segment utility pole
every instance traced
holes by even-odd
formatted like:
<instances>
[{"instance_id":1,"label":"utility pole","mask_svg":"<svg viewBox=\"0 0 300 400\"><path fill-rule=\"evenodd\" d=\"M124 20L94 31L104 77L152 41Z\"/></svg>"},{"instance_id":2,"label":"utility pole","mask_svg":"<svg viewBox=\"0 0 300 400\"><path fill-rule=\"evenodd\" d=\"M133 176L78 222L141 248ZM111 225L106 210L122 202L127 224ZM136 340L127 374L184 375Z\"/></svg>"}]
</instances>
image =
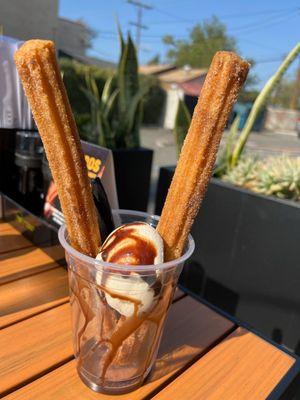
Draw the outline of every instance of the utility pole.
<instances>
[{"instance_id":1,"label":"utility pole","mask_svg":"<svg viewBox=\"0 0 300 400\"><path fill-rule=\"evenodd\" d=\"M143 3L138 0L127 0L128 3L137 7L137 21L135 22L130 22L131 25L136 26L136 46L137 54L139 54L140 45L141 39L141 30L144 29L144 30L148 29L148 27L142 24L143 9L149 10L153 9L153 7L147 4Z\"/></svg>"}]
</instances>

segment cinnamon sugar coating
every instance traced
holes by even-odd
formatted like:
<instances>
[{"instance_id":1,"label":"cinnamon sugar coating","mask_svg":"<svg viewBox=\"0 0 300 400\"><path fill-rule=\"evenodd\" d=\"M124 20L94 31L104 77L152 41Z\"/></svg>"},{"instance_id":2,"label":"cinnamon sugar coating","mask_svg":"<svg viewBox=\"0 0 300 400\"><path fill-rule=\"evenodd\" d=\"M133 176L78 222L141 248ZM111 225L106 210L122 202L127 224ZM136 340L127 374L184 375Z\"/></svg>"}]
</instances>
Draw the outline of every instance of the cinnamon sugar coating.
<instances>
[{"instance_id":1,"label":"cinnamon sugar coating","mask_svg":"<svg viewBox=\"0 0 300 400\"><path fill-rule=\"evenodd\" d=\"M204 196L215 162L220 140L228 118L238 94L248 74L249 64L232 52L219 51L215 54L208 72L196 106L194 110L192 121L185 139L175 172L163 209L160 221L157 228L164 241L165 249L165 262L180 257L184 248L187 238Z\"/></svg>"},{"instance_id":2,"label":"cinnamon sugar coating","mask_svg":"<svg viewBox=\"0 0 300 400\"><path fill-rule=\"evenodd\" d=\"M43 142L49 164L57 189L72 246L82 253L93 257L97 256L101 241L96 212L92 197L87 171L78 133L56 59L55 48L53 42L41 40L28 40L15 54L15 62L20 77L36 123Z\"/></svg>"}]
</instances>

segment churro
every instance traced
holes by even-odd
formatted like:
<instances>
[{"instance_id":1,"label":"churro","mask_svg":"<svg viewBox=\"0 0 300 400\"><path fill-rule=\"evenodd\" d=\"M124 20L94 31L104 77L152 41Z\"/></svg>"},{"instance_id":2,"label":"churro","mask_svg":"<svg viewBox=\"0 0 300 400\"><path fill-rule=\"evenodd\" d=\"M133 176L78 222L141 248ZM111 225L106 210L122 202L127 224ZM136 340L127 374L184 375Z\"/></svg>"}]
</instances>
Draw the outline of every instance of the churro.
<instances>
[{"instance_id":1,"label":"churro","mask_svg":"<svg viewBox=\"0 0 300 400\"><path fill-rule=\"evenodd\" d=\"M157 228L164 241L165 248L165 261L176 259L181 255L193 222L198 211L205 193L215 162L218 148L223 130L239 91L245 80L249 69L249 64L233 53L220 51L214 56L196 106L188 133L185 140L174 176L163 208L161 217Z\"/></svg>"},{"instance_id":2,"label":"churro","mask_svg":"<svg viewBox=\"0 0 300 400\"><path fill-rule=\"evenodd\" d=\"M36 123L43 142L47 157L58 192L59 198L69 234L71 245L80 252L93 257L97 255L101 243L96 211L93 201L86 167L78 133L56 59L54 43L50 41L38 40L29 40L15 54L15 62Z\"/></svg>"}]
</instances>

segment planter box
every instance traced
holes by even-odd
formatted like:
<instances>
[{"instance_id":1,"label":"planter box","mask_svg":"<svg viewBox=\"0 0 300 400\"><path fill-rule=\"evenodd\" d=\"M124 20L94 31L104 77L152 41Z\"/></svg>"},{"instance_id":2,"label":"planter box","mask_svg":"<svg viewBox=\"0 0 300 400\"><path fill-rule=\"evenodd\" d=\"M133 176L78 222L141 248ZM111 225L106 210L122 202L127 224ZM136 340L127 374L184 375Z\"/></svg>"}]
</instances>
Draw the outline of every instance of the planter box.
<instances>
[{"instance_id":1,"label":"planter box","mask_svg":"<svg viewBox=\"0 0 300 400\"><path fill-rule=\"evenodd\" d=\"M142 148L135 149L119 149L113 150L116 183L119 203L119 208L143 211L147 211L150 184L153 150Z\"/></svg>"},{"instance_id":2,"label":"planter box","mask_svg":"<svg viewBox=\"0 0 300 400\"><path fill-rule=\"evenodd\" d=\"M196 243L196 250L181 277L181 284L226 311L253 326L277 342L282 343L300 353L300 205L296 203L258 195L212 178L207 194L193 228L192 233ZM175 168L166 168L160 175L157 197L157 212L159 212L164 200L160 196L166 193Z\"/></svg>"}]
</instances>

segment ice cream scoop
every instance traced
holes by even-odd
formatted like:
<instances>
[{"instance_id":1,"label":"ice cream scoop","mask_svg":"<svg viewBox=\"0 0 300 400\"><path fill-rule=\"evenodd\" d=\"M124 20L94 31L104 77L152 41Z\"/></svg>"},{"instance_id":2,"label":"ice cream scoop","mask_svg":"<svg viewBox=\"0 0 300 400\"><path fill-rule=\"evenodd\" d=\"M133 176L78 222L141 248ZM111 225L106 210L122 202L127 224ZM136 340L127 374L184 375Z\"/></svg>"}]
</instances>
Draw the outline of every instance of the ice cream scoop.
<instances>
[{"instance_id":1,"label":"ice cream scoop","mask_svg":"<svg viewBox=\"0 0 300 400\"><path fill-rule=\"evenodd\" d=\"M113 231L108 237L102 246L101 250L96 259L117 264L129 265L145 265L158 264L163 262L164 255L164 248L162 239L158 233L153 227L146 223L140 222L135 222L121 226ZM130 268L124 271L125 276L114 272L103 274L97 272L97 282L104 290L106 299L109 305L123 315L128 317L133 315L137 308L139 314L146 312L153 304L154 299L153 278L151 283L135 272L130 272Z\"/></svg>"},{"instance_id":2,"label":"ice cream scoop","mask_svg":"<svg viewBox=\"0 0 300 400\"><path fill-rule=\"evenodd\" d=\"M121 226L114 230L108 237L103 244L99 253L96 258L105 261L117 264L132 265L145 265L158 264L163 262L164 245L161 237L155 228L144 222L133 222Z\"/></svg>"}]
</instances>

